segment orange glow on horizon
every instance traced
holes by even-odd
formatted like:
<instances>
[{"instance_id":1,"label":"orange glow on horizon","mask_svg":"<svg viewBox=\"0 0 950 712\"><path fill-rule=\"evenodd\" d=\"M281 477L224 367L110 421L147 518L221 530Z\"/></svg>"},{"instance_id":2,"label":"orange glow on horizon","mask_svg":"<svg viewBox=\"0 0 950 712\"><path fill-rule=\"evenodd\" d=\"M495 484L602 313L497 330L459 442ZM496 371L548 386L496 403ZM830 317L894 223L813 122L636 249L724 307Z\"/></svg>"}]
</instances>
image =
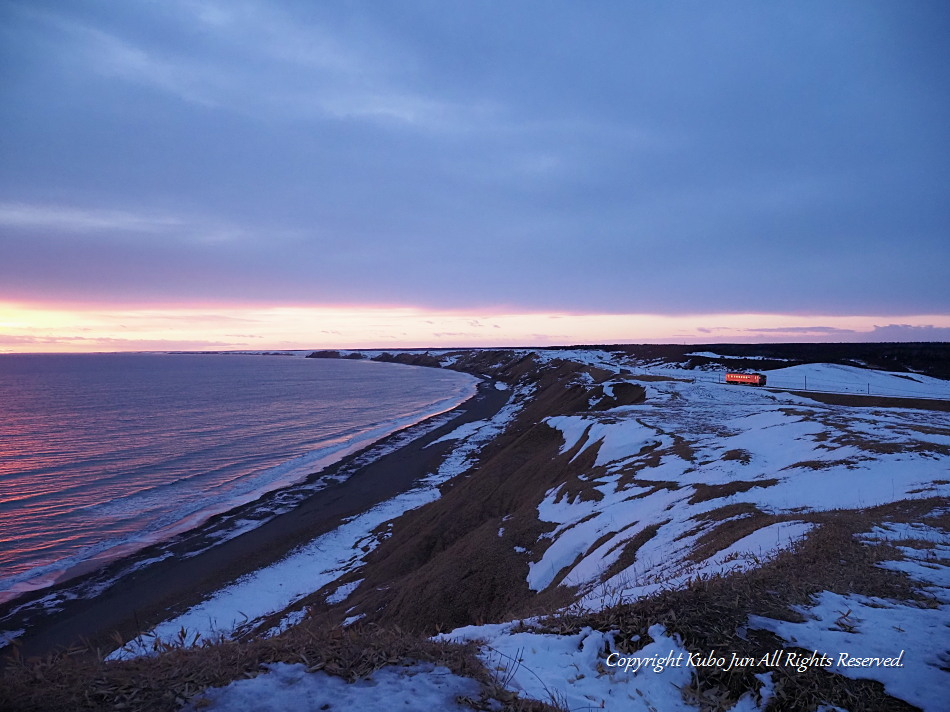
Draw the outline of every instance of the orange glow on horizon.
<instances>
[{"instance_id":1,"label":"orange glow on horizon","mask_svg":"<svg viewBox=\"0 0 950 712\"><path fill-rule=\"evenodd\" d=\"M282 306L212 305L125 307L98 305L73 306L0 302L0 353L177 350L273 350L335 348L374 349L379 348L513 346L654 342L699 343L782 341L870 341L876 326L899 324L903 326L950 328L950 315L852 316L757 314L702 314L680 315L634 314L581 314L562 312L529 313L498 309L459 311L393 306Z\"/></svg>"}]
</instances>

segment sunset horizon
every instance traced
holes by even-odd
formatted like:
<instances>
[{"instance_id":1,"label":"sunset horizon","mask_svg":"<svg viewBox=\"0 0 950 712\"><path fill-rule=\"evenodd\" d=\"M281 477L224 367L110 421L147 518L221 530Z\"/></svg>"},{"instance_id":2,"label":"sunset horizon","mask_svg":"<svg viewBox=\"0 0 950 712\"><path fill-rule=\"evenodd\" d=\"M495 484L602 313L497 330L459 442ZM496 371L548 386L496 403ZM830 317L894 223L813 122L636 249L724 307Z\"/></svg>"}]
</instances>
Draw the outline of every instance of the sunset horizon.
<instances>
[{"instance_id":1,"label":"sunset horizon","mask_svg":"<svg viewBox=\"0 0 950 712\"><path fill-rule=\"evenodd\" d=\"M0 303L0 353L68 353L194 350L418 349L564 346L574 344L683 343L692 344L739 343L782 343L943 342L950 331L950 317L927 315L846 316L778 314L698 314L676 315L636 314L522 313L489 310L445 311L407 307L359 306L229 306L219 305L120 308L93 304L79 309L59 306Z\"/></svg>"}]
</instances>

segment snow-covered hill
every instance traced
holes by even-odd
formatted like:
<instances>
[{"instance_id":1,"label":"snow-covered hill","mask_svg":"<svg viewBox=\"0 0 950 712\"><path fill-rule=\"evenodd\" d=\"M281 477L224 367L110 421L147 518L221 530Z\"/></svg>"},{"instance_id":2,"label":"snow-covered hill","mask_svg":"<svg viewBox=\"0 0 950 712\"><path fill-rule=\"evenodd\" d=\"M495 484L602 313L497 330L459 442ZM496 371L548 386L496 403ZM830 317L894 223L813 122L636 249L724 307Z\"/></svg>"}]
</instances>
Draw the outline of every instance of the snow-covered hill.
<instances>
[{"instance_id":1,"label":"snow-covered hill","mask_svg":"<svg viewBox=\"0 0 950 712\"><path fill-rule=\"evenodd\" d=\"M614 352L567 350L427 353L423 358L509 383L513 398L497 416L462 426L438 440L452 445L440 467L414 488L301 548L286 559L242 579L143 636L114 656L128 657L193 639L269 636L319 618L354 630L394 624L421 631L442 628L438 640L472 642L494 681L492 695L442 668L402 660L349 687L301 666L269 665L259 676L196 696L195 709L249 709L268 700L326 700L331 709L358 709L371 688L407 703L405 709L517 708L518 699L537 700L560 709L769 711L810 700L816 709L886 709L904 702L929 712L941 709L950 656L940 644L950 620L950 411L950 383L929 377L826 364L802 364L768 371L769 388L724 385L716 374ZM820 402L797 392L807 388L850 394L846 405ZM921 398L916 407L889 407L880 397Z\"/></svg>"}]
</instances>

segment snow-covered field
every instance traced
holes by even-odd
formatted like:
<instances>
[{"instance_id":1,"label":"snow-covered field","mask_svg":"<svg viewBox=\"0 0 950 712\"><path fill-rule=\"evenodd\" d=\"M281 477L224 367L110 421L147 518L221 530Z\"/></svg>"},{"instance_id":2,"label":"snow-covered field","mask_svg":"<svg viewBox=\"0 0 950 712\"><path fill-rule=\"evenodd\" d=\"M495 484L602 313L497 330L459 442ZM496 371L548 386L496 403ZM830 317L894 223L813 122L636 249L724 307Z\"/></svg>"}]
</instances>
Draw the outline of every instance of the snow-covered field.
<instances>
[{"instance_id":1,"label":"snow-covered field","mask_svg":"<svg viewBox=\"0 0 950 712\"><path fill-rule=\"evenodd\" d=\"M837 364L801 364L767 372L768 386L782 388L893 397L950 399L950 382L920 374L879 371Z\"/></svg>"},{"instance_id":2,"label":"snow-covered field","mask_svg":"<svg viewBox=\"0 0 950 712\"><path fill-rule=\"evenodd\" d=\"M595 610L685 584L690 579L757 566L810 532L808 514L837 508L858 509L906 499L950 495L950 414L929 410L825 405L787 393L700 381L692 371L638 367L626 379L663 374L693 382L647 380L648 396L645 404L546 419L562 436L561 454L574 460L593 454L592 463L581 476L584 488L553 487L538 507L539 519L554 526L529 562L528 585L538 592L552 586L576 587L582 608ZM842 674L881 680L889 693L928 710L942 709L942 698L934 691L950 682L947 651L933 646L950 625L947 532L929 527L924 534L934 545L914 558L889 565L920 581L940 605L928 608L858 596L843 597L826 592L804 612L808 621L798 624L759 618L749 623L776 633L798 647L884 659L906 648L905 667L836 667ZM689 710L678 689L691 679L686 667L666 667L662 672L618 670L607 665L613 645L612 635L592 631L571 637L534 632L508 625L471 626L448 634L449 638L484 640L483 659L491 666L507 660L509 687L531 698L566 701L566 708ZM831 386L841 392L882 394L950 397L950 384L933 378L876 372L850 367L816 364L769 371L769 385L808 377L809 387ZM661 630L650 631L653 642L636 654L642 658L684 653L678 641ZM617 356L590 351L576 353L543 352L545 359L572 358L618 373ZM763 709L771 694L770 673L761 674L759 698L743 697L733 710ZM715 529L746 519L749 532L737 540L715 537ZM849 610L855 628L846 631L833 625ZM902 531L890 538L922 538L920 533ZM624 558L625 545L635 543Z\"/></svg>"},{"instance_id":3,"label":"snow-covered field","mask_svg":"<svg viewBox=\"0 0 950 712\"><path fill-rule=\"evenodd\" d=\"M553 488L539 506L539 519L558 525L549 535L552 543L532 565L528 583L537 591L546 587L566 564L573 562L561 585L579 586L586 591L585 604L596 607L606 600L643 595L663 586L676 585L686 578L762 559L806 532L809 525L794 521L774 523L719 554L694 563L689 556L710 527L697 529L705 514L726 506L747 505L739 516L748 517L751 506L764 515L783 515L840 508L869 507L907 498L950 494L947 451L950 446L950 416L936 411L828 406L789 394L699 382L651 381L647 403L595 413L549 418L547 423L560 431L564 440L562 452L574 451L573 458L594 447L597 452L593 466L583 476L587 490L567 495L561 487ZM624 543L653 527L657 530L639 548L632 564L608 577L603 576L621 556Z\"/></svg>"}]
</instances>

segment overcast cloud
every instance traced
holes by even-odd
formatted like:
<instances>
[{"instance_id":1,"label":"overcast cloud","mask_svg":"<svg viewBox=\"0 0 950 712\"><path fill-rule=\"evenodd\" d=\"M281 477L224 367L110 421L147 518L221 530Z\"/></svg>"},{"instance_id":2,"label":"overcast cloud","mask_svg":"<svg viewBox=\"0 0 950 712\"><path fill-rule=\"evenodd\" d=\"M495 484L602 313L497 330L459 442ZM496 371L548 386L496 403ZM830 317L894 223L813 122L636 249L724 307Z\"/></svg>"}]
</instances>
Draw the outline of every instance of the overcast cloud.
<instances>
[{"instance_id":1,"label":"overcast cloud","mask_svg":"<svg viewBox=\"0 0 950 712\"><path fill-rule=\"evenodd\" d=\"M30 2L0 3L0 301L191 302L397 304L444 309L487 308L609 313L948 314L950 301L946 280L950 254L950 8L945 2L603 2L142 2Z\"/></svg>"}]
</instances>

